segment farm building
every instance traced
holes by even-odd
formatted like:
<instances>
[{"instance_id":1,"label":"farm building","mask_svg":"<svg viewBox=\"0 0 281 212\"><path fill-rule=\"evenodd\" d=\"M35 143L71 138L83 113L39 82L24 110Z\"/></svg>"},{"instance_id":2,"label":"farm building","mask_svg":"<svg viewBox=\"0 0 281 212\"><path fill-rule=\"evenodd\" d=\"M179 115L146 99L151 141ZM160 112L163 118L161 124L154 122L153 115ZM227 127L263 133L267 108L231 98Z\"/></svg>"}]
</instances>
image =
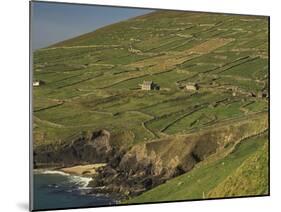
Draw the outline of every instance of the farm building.
<instances>
[{"instance_id":1,"label":"farm building","mask_svg":"<svg viewBox=\"0 0 281 212\"><path fill-rule=\"evenodd\" d=\"M260 92L262 91L258 92L256 96L259 98L264 98L268 97L268 94L265 92Z\"/></svg>"},{"instance_id":2,"label":"farm building","mask_svg":"<svg viewBox=\"0 0 281 212\"><path fill-rule=\"evenodd\" d=\"M198 84L196 83L187 83L189 84L185 84L187 85L185 86L187 90L198 90L199 88Z\"/></svg>"},{"instance_id":3,"label":"farm building","mask_svg":"<svg viewBox=\"0 0 281 212\"><path fill-rule=\"evenodd\" d=\"M152 81L143 81L143 83L141 85L141 89L144 90L159 90L160 88L161 87Z\"/></svg>"},{"instance_id":4,"label":"farm building","mask_svg":"<svg viewBox=\"0 0 281 212\"><path fill-rule=\"evenodd\" d=\"M34 81L33 82L33 86L36 87L40 86L40 85L44 84L44 81L40 80L36 80Z\"/></svg>"}]
</instances>

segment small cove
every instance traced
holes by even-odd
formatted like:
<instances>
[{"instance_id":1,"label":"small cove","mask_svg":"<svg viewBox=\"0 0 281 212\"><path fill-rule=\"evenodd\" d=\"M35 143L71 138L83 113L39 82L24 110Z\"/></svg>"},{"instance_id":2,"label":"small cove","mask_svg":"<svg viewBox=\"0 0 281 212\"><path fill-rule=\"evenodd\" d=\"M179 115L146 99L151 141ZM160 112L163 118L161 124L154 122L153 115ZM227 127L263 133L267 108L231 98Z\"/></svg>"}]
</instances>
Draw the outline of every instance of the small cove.
<instances>
[{"instance_id":1,"label":"small cove","mask_svg":"<svg viewBox=\"0 0 281 212\"><path fill-rule=\"evenodd\" d=\"M88 183L91 181L91 177L86 177L68 174L60 171L46 170L34 171L34 210L47 209L52 209L84 207L88 207L108 205L114 205L118 202L114 200L108 195L104 194L96 194L92 192L92 188L88 187Z\"/></svg>"}]
</instances>

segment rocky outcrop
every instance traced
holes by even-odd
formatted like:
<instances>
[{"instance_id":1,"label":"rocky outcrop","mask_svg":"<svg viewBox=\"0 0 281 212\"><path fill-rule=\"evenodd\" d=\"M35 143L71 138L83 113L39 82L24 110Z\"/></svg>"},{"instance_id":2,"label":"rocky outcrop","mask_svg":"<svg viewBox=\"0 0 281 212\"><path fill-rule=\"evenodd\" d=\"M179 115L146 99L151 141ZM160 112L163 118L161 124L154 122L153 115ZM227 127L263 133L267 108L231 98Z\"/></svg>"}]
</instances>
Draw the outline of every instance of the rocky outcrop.
<instances>
[{"instance_id":1,"label":"rocky outcrop","mask_svg":"<svg viewBox=\"0 0 281 212\"><path fill-rule=\"evenodd\" d=\"M94 186L105 186L109 191L122 192L132 196L137 195L174 177L189 171L198 163L204 160L213 154L221 152L235 145L244 139L258 134L264 131L268 128L268 120L263 116L258 117L251 120L245 120L225 125L220 126L190 134L181 136L174 136L145 143L135 145L123 155L119 155L118 159L114 158L110 160L107 167L101 171L99 176L95 181Z\"/></svg>"},{"instance_id":2,"label":"rocky outcrop","mask_svg":"<svg viewBox=\"0 0 281 212\"><path fill-rule=\"evenodd\" d=\"M70 142L61 146L60 148L56 148L52 146L43 146L39 147L34 150L34 155L35 167L42 166L52 166L54 163L58 166L69 166L77 164L86 163L104 163L108 161L111 156L112 158L113 149L109 142L110 138L110 133L105 130L101 130L85 135L81 135L76 138Z\"/></svg>"},{"instance_id":3,"label":"rocky outcrop","mask_svg":"<svg viewBox=\"0 0 281 212\"><path fill-rule=\"evenodd\" d=\"M45 148L35 150L34 157L36 162L49 165L53 163L61 164L59 166L69 166L84 163L108 163L105 167L97 170L97 175L90 185L99 192L120 193L131 196L135 196L164 182L174 177L189 171L198 163L203 161L211 155L222 152L230 147L234 146L245 138L258 134L264 131L268 128L268 123L267 114L261 114L248 119L244 119L219 125L211 128L184 135L176 135L144 143L133 145L128 141L134 137L129 133L125 133L117 135L111 135L108 131L104 130L97 131L77 138L57 150ZM124 142L128 148L124 148Z\"/></svg>"}]
</instances>

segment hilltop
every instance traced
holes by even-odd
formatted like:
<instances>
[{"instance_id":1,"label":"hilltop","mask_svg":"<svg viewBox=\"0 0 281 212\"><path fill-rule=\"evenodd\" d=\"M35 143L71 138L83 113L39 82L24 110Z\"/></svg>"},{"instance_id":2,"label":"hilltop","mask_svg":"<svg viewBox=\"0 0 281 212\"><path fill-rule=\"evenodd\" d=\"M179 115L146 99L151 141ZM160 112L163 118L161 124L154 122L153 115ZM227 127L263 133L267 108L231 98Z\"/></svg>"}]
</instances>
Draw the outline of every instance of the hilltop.
<instances>
[{"instance_id":1,"label":"hilltop","mask_svg":"<svg viewBox=\"0 0 281 212\"><path fill-rule=\"evenodd\" d=\"M108 163L101 171L101 177L96 179L96 185L113 185L110 191L122 192L131 197L138 196L128 202L137 202L202 198L203 191L204 198L241 195L267 194L267 168L268 94L268 21L267 17L168 11L158 11L101 28L93 32L38 50L34 54L34 79L45 82L33 89L33 103L34 119L33 132L35 157L35 166L68 166L83 163ZM255 182L249 185L247 176L255 170L264 178ZM141 85L144 81L153 82L160 88L151 90L141 90ZM227 168L216 171L220 163L230 163ZM257 168L252 161L260 161L261 165ZM169 191L175 195L163 197ZM202 177L210 172L210 179ZM250 186L248 190L238 185ZM207 190L202 189L211 181ZM202 185L196 184L198 180L203 181ZM193 89L192 85L199 86Z\"/></svg>"}]
</instances>

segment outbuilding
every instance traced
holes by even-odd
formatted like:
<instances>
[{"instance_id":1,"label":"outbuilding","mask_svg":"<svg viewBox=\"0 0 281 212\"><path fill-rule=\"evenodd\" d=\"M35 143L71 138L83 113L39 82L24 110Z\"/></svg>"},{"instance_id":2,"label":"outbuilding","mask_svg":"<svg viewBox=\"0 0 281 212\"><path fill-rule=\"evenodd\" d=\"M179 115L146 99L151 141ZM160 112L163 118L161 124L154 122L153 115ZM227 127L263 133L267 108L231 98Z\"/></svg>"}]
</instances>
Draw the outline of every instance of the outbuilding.
<instances>
[{"instance_id":1,"label":"outbuilding","mask_svg":"<svg viewBox=\"0 0 281 212\"><path fill-rule=\"evenodd\" d=\"M197 83L187 83L189 84L185 84L187 85L185 86L187 90L194 90L192 91L197 90L199 89L199 87Z\"/></svg>"},{"instance_id":2,"label":"outbuilding","mask_svg":"<svg viewBox=\"0 0 281 212\"><path fill-rule=\"evenodd\" d=\"M161 87L152 81L143 81L143 83L141 85L141 89L144 90L159 90L160 88Z\"/></svg>"},{"instance_id":3,"label":"outbuilding","mask_svg":"<svg viewBox=\"0 0 281 212\"><path fill-rule=\"evenodd\" d=\"M40 80L37 80L33 81L33 87L37 87L45 83L43 82L45 81Z\"/></svg>"}]
</instances>

